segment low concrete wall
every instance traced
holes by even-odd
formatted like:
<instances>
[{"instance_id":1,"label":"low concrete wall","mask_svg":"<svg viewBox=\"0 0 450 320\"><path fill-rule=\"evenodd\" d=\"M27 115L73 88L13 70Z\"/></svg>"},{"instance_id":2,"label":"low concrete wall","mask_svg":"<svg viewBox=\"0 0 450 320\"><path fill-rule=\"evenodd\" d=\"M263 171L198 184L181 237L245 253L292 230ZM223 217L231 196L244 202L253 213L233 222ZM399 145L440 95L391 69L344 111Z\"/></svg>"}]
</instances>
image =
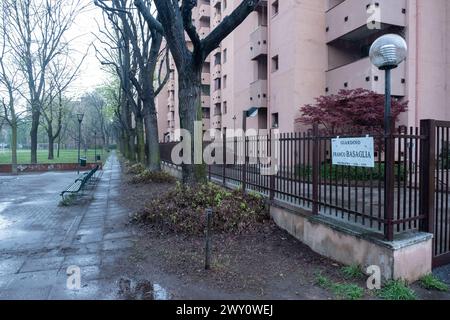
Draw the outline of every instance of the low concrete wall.
<instances>
[{"instance_id":1,"label":"low concrete wall","mask_svg":"<svg viewBox=\"0 0 450 320\"><path fill-rule=\"evenodd\" d=\"M308 212L292 207L287 204L274 202L271 206L271 215L277 225L310 247L313 251L347 265L352 265L356 264L365 267L372 265L380 266L383 279L402 279L413 282L432 271L432 234L417 232L406 233L397 237L394 242L385 242L380 236L354 226L348 225L336 220L321 216L311 216Z\"/></svg>"},{"instance_id":2,"label":"low concrete wall","mask_svg":"<svg viewBox=\"0 0 450 320\"><path fill-rule=\"evenodd\" d=\"M76 171L78 168L78 164L68 163L63 164L23 164L17 165L17 171L20 173L36 172L59 171ZM8 165L0 165L0 173L12 173L12 167L9 163ZM97 164L93 163L88 163L86 167L79 168L84 171L93 169ZM100 169L102 169L102 165L103 164L99 163Z\"/></svg>"}]
</instances>

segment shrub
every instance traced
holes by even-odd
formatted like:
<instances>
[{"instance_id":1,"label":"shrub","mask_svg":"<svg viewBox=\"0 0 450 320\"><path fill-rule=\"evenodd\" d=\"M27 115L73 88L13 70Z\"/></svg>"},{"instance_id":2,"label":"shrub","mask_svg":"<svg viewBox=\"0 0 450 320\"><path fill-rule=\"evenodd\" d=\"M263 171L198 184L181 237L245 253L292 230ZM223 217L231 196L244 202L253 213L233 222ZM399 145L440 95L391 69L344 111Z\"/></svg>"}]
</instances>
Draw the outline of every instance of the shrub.
<instances>
[{"instance_id":1,"label":"shrub","mask_svg":"<svg viewBox=\"0 0 450 320\"><path fill-rule=\"evenodd\" d=\"M434 290L446 292L448 291L448 285L441 281L435 276L432 274L430 274L425 276L420 279L420 285L426 289L429 290Z\"/></svg>"},{"instance_id":2,"label":"shrub","mask_svg":"<svg viewBox=\"0 0 450 320\"><path fill-rule=\"evenodd\" d=\"M169 174L165 172L159 171L152 171L144 169L143 171L131 178L130 183L134 184L138 184L155 183L173 183L177 180L174 177Z\"/></svg>"},{"instance_id":3,"label":"shrub","mask_svg":"<svg viewBox=\"0 0 450 320\"><path fill-rule=\"evenodd\" d=\"M356 300L361 299L364 295L364 289L359 286L355 284L340 283L336 283L332 281L326 277L320 274L316 275L316 283L322 288L330 291L337 297L341 299L352 300Z\"/></svg>"},{"instance_id":4,"label":"shrub","mask_svg":"<svg viewBox=\"0 0 450 320\"><path fill-rule=\"evenodd\" d=\"M336 181L348 180L353 181L373 181L384 180L384 163L376 163L374 168L369 169L365 168L350 167L336 166L328 164L321 164L320 171L320 175L321 179ZM308 179L312 180L312 167L309 165L298 165L295 169L296 176L301 179ZM399 177L402 182L407 173L404 165L395 164L394 171L395 178Z\"/></svg>"},{"instance_id":5,"label":"shrub","mask_svg":"<svg viewBox=\"0 0 450 320\"><path fill-rule=\"evenodd\" d=\"M341 269L341 271L346 279L360 279L364 278L365 275L360 265L350 265L350 266L346 266Z\"/></svg>"},{"instance_id":6,"label":"shrub","mask_svg":"<svg viewBox=\"0 0 450 320\"><path fill-rule=\"evenodd\" d=\"M137 163L132 165L127 169L127 173L130 174L140 174L146 170L146 168L143 164L139 163Z\"/></svg>"},{"instance_id":7,"label":"shrub","mask_svg":"<svg viewBox=\"0 0 450 320\"><path fill-rule=\"evenodd\" d=\"M252 230L269 218L267 209L263 198L248 194L245 194L237 190L230 191L211 183L188 186L177 183L176 187L172 189L157 199L153 200L146 204L144 210L135 217L138 221L155 224L174 232L188 233L194 235L199 235L204 232L205 224L205 210L209 208L213 209L213 227L214 232L229 232L237 234Z\"/></svg>"},{"instance_id":8,"label":"shrub","mask_svg":"<svg viewBox=\"0 0 450 320\"><path fill-rule=\"evenodd\" d=\"M405 281L399 280L392 280L387 282L385 286L378 292L378 296L383 299L388 300L415 300L416 296L415 292L411 289Z\"/></svg>"}]
</instances>

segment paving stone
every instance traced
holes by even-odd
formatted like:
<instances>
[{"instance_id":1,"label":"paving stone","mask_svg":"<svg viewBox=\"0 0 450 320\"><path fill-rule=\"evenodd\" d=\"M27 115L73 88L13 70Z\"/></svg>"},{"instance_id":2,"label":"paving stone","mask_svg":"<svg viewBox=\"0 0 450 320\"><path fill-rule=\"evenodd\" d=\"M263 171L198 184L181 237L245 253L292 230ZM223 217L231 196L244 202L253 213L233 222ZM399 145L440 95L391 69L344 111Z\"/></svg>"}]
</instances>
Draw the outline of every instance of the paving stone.
<instances>
[{"instance_id":1,"label":"paving stone","mask_svg":"<svg viewBox=\"0 0 450 320\"><path fill-rule=\"evenodd\" d=\"M64 257L60 256L56 256L58 257L41 258L33 259L28 259L20 270L20 273L30 272L34 271L53 270L58 270L61 266L64 259Z\"/></svg>"}]
</instances>

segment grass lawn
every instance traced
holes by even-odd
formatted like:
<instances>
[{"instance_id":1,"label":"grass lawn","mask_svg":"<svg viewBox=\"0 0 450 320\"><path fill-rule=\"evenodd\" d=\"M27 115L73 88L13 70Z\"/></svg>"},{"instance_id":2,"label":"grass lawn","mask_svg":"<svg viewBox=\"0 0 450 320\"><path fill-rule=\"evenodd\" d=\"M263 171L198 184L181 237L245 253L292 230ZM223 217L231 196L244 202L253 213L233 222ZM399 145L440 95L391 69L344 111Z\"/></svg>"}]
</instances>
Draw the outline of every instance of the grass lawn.
<instances>
[{"instance_id":1,"label":"grass lawn","mask_svg":"<svg viewBox=\"0 0 450 320\"><path fill-rule=\"evenodd\" d=\"M77 163L78 150L60 150L60 156L58 159L56 149L55 152L55 160L48 160L48 150L38 150L38 163ZM30 154L31 154L30 150L18 150L18 164L29 164L31 158ZM11 151L6 151L4 152L0 151L0 164L11 164ZM95 162L95 152L93 149L87 151L87 158L88 162ZM104 151L102 155L102 150L97 150L97 154L102 156L102 161L106 155ZM83 149L81 152L81 157L86 156Z\"/></svg>"}]
</instances>

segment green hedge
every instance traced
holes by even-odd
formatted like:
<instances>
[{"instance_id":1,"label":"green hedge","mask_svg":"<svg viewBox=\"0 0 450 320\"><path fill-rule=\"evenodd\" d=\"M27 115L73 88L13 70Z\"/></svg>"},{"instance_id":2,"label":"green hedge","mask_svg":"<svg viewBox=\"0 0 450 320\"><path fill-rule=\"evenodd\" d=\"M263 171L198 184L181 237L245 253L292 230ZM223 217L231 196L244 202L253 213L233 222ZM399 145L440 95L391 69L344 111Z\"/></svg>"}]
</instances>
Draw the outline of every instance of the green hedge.
<instances>
[{"instance_id":1,"label":"green hedge","mask_svg":"<svg viewBox=\"0 0 450 320\"><path fill-rule=\"evenodd\" d=\"M346 180L363 181L384 180L384 163L379 163L375 164L375 168L360 168L354 167L332 166L326 163L322 163L320 170L320 175L321 179L336 181ZM312 166L308 165L298 165L296 168L296 176L299 178L312 179ZM407 171L404 165L395 164L394 172L396 177L400 174L400 180L403 181Z\"/></svg>"}]
</instances>

